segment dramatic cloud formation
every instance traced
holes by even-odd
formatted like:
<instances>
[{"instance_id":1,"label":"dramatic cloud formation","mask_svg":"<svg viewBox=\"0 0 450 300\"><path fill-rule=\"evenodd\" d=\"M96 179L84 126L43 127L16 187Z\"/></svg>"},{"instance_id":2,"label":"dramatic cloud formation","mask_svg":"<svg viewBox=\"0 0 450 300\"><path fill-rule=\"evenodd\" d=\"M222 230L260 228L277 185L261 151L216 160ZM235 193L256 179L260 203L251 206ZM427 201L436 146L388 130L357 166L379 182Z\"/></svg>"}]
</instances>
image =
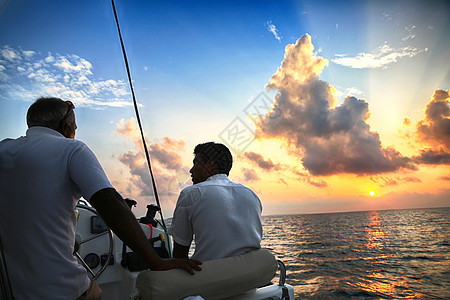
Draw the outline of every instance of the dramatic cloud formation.
<instances>
[{"instance_id":1,"label":"dramatic cloud formation","mask_svg":"<svg viewBox=\"0 0 450 300\"><path fill-rule=\"evenodd\" d=\"M159 143L153 143L148 145L153 171L157 185L158 192L171 195L177 195L184 184L189 178L188 168L183 166L181 156L178 154L184 152L185 145L184 141L178 141L166 137ZM132 176L130 184L132 185L129 189L140 190L142 196L153 196L153 191L147 163L144 153L130 150L117 158L128 167ZM134 142L136 149L143 149L140 135L134 118L127 121L121 119L117 125L116 134L127 138Z\"/></svg>"},{"instance_id":2,"label":"dramatic cloud formation","mask_svg":"<svg viewBox=\"0 0 450 300\"><path fill-rule=\"evenodd\" d=\"M415 169L410 159L404 157L394 149L382 147L378 133L370 131L370 127L366 122L370 115L367 102L348 96L340 107L335 107L334 88L326 82L319 80L318 76L329 61L315 55L310 35L305 35L297 41L295 45L291 44L286 47L286 52L282 63L265 88L278 91L272 110L257 122L256 134L257 138L280 138L285 141L289 149L298 156L302 157L303 166L313 175L329 175L343 173L362 174L375 174L395 171L403 168Z\"/></svg>"},{"instance_id":3,"label":"dramatic cloud formation","mask_svg":"<svg viewBox=\"0 0 450 300\"><path fill-rule=\"evenodd\" d=\"M280 169L280 165L278 164L274 164L270 159L266 160L264 158L262 155L254 152L245 152L244 155L247 159L262 169L266 171L278 170Z\"/></svg>"},{"instance_id":4,"label":"dramatic cloud formation","mask_svg":"<svg viewBox=\"0 0 450 300\"><path fill-rule=\"evenodd\" d=\"M366 68L386 68L390 64L398 61L398 59L405 57L413 57L420 53L428 51L427 48L419 50L419 49L411 47L407 47L396 49L391 48L389 45L385 44L376 49L374 53L360 53L354 57L349 57L345 54L335 55L339 57L332 60L334 63L345 66L353 68L361 69ZM413 38L411 35L409 38Z\"/></svg>"},{"instance_id":5,"label":"dramatic cloud formation","mask_svg":"<svg viewBox=\"0 0 450 300\"><path fill-rule=\"evenodd\" d=\"M57 96L66 100L71 100L78 106L88 106L94 108L101 108L107 106L117 107L130 106L131 104L128 98L128 87L125 82L118 80L95 80L91 78L93 76L91 63L86 60L75 55L64 56L50 53L45 57L33 51L27 51L20 49L14 49L8 46L3 46L0 50L0 97L25 101L30 101L42 96Z\"/></svg>"},{"instance_id":6,"label":"dramatic cloud formation","mask_svg":"<svg viewBox=\"0 0 450 300\"><path fill-rule=\"evenodd\" d=\"M266 27L269 32L271 32L278 41L281 41L281 36L279 34L278 30L275 25L273 25L271 21L267 21L269 22L266 22Z\"/></svg>"}]
</instances>

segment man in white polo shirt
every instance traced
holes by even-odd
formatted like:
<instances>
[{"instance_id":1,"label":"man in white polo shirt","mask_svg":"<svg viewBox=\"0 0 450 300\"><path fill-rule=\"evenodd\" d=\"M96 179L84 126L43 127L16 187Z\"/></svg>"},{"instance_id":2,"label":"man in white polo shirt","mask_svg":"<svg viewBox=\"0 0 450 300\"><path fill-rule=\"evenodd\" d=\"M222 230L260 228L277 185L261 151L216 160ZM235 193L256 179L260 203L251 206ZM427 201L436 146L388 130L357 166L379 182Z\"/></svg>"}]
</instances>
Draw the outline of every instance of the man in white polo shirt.
<instances>
[{"instance_id":1,"label":"man in white polo shirt","mask_svg":"<svg viewBox=\"0 0 450 300\"><path fill-rule=\"evenodd\" d=\"M74 139L76 124L73 103L56 98L40 98L30 106L27 115L28 130L25 136L15 139L6 139L0 142L0 232L13 293L16 299L59 299L63 300L84 299L101 299L101 290L95 282L90 282L85 269L79 265L73 253L75 237L76 217L74 209L81 196L88 200L107 224L124 242L144 259L153 270L165 270L175 268L184 268L193 275L193 269L199 270L198 261L182 260L162 260L155 254L131 211L122 198L111 185L95 155L83 142Z\"/></svg>"},{"instance_id":2,"label":"man in white polo shirt","mask_svg":"<svg viewBox=\"0 0 450 300\"><path fill-rule=\"evenodd\" d=\"M221 258L235 256L260 248L260 244L262 237L262 230L261 219L262 205L255 193L243 185L232 182L228 178L232 165L232 156L228 148L222 144L211 142L197 145L194 150L195 157L193 161L193 166L190 171L193 185L182 190L178 199L169 231L174 241L174 257L187 258L191 243L195 236L195 251L192 258L204 261Z\"/></svg>"}]
</instances>

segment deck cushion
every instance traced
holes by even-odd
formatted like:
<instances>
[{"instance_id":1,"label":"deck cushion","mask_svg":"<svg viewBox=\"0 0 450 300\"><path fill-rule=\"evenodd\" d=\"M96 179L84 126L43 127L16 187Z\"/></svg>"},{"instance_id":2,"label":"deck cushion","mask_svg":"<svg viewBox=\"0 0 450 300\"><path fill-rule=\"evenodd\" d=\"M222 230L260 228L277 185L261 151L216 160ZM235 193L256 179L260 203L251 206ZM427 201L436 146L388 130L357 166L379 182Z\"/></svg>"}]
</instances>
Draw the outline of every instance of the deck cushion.
<instances>
[{"instance_id":1,"label":"deck cushion","mask_svg":"<svg viewBox=\"0 0 450 300\"><path fill-rule=\"evenodd\" d=\"M260 249L237 256L203 262L201 266L202 270L193 275L188 274L185 270L180 269L176 269L165 271L153 271L147 270L140 273L137 278L136 286L143 300L160 299L182 299L189 296L199 295L206 299L221 299L235 295L261 286L268 283L275 275L277 268L277 263L275 258L267 249Z\"/></svg>"}]
</instances>

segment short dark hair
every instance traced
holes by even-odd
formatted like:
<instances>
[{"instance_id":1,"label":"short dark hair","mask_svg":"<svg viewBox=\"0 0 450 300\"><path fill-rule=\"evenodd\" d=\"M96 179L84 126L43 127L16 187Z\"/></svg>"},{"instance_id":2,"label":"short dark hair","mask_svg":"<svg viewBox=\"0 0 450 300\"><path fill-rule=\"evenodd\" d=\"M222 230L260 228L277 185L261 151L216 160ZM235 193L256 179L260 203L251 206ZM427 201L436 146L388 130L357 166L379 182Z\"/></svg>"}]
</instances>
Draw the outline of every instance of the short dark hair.
<instances>
[{"instance_id":1,"label":"short dark hair","mask_svg":"<svg viewBox=\"0 0 450 300\"><path fill-rule=\"evenodd\" d=\"M195 147L194 152L195 155L200 155L200 156L204 162L210 161L210 160L214 162L218 168L218 174L224 174L228 175L232 167L233 159L230 151L225 145L218 143L210 142L206 142L208 143L199 144Z\"/></svg>"},{"instance_id":2,"label":"short dark hair","mask_svg":"<svg viewBox=\"0 0 450 300\"><path fill-rule=\"evenodd\" d=\"M61 99L52 97L41 97L34 102L29 108L27 114L27 124L29 128L35 126L42 126L50 128L56 130L60 130L62 121L69 122L73 122L75 117L73 110L68 112L69 104Z\"/></svg>"}]
</instances>

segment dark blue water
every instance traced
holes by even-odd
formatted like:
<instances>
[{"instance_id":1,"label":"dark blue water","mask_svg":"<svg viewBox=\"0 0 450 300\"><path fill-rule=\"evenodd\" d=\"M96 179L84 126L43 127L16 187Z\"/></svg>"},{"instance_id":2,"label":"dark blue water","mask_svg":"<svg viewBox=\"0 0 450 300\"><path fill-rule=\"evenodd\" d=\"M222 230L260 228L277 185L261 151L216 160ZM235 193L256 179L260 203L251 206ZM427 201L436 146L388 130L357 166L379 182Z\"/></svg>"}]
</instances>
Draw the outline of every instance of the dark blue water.
<instances>
[{"instance_id":1,"label":"dark blue water","mask_svg":"<svg viewBox=\"0 0 450 300\"><path fill-rule=\"evenodd\" d=\"M303 215L268 216L263 217L264 231L263 247L272 250L274 254L283 260L288 269L287 282L294 286L296 298L305 299L450 299L450 208L421 209Z\"/></svg>"}]
</instances>

